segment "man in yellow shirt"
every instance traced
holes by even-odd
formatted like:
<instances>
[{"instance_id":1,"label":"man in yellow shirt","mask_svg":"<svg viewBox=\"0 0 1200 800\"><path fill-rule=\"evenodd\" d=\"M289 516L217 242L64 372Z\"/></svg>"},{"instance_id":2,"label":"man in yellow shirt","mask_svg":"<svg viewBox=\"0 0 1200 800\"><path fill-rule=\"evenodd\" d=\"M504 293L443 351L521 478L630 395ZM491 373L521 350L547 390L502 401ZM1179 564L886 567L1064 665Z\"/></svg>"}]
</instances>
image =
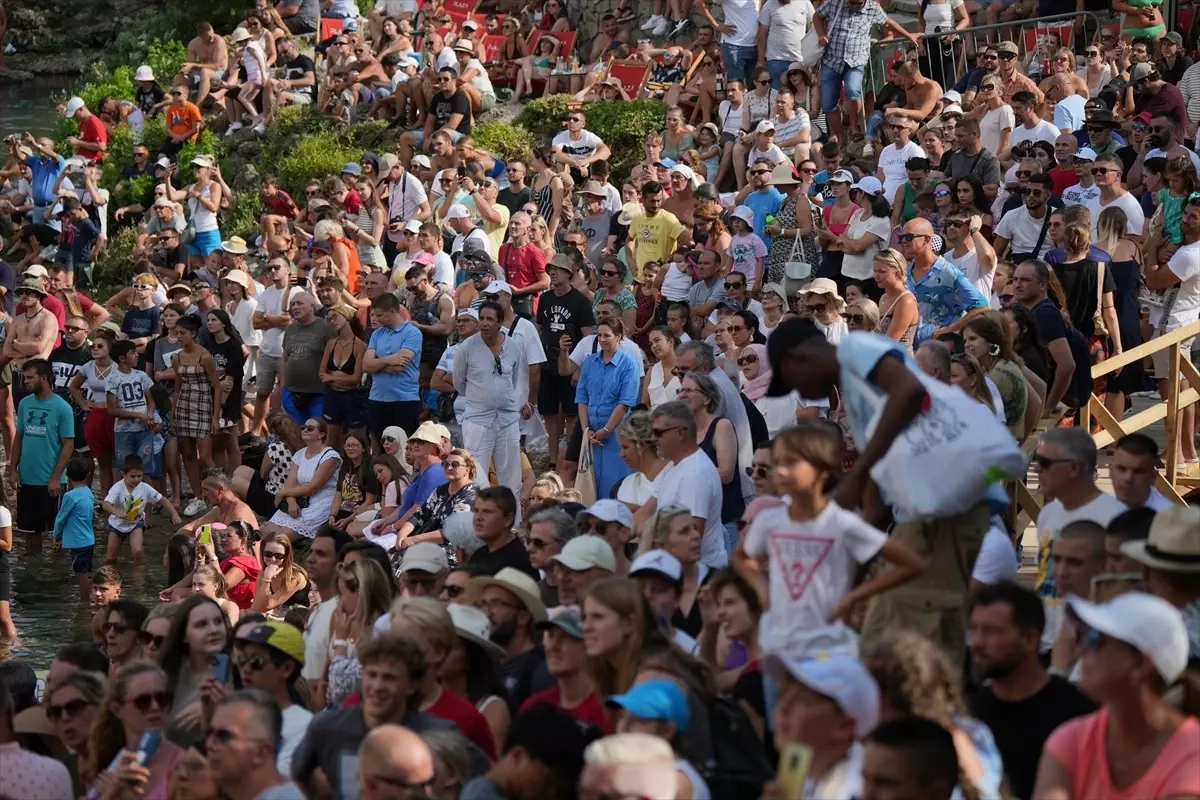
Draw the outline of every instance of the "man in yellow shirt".
<instances>
[{"instance_id":1,"label":"man in yellow shirt","mask_svg":"<svg viewBox=\"0 0 1200 800\"><path fill-rule=\"evenodd\" d=\"M643 214L633 218L629 228L628 252L632 257L634 280L640 282L644 266L649 262L664 262L682 245L690 244L690 235L674 214L662 208L664 193L663 187L657 182L649 181L642 186Z\"/></svg>"}]
</instances>

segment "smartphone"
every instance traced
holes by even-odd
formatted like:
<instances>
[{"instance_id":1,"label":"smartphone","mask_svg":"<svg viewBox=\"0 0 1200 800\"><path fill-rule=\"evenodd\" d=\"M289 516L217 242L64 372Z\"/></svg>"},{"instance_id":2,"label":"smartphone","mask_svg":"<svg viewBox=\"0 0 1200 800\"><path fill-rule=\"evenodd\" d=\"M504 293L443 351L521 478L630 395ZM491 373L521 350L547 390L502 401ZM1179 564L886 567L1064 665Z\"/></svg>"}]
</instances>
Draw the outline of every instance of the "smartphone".
<instances>
[{"instance_id":1,"label":"smartphone","mask_svg":"<svg viewBox=\"0 0 1200 800\"><path fill-rule=\"evenodd\" d=\"M204 525L199 528L197 540L197 544L204 545L211 544L212 540L212 530L210 525Z\"/></svg>"},{"instance_id":2,"label":"smartphone","mask_svg":"<svg viewBox=\"0 0 1200 800\"><path fill-rule=\"evenodd\" d=\"M787 746L780 756L776 779L776 784L779 789L779 797L783 800L802 800L806 781L812 763L813 751L811 747L801 744L792 744Z\"/></svg>"},{"instance_id":3,"label":"smartphone","mask_svg":"<svg viewBox=\"0 0 1200 800\"><path fill-rule=\"evenodd\" d=\"M138 742L136 750L136 763L140 766L144 766L150 763L154 758L162 742L163 737L161 731L148 731L143 733Z\"/></svg>"},{"instance_id":4,"label":"smartphone","mask_svg":"<svg viewBox=\"0 0 1200 800\"><path fill-rule=\"evenodd\" d=\"M229 682L231 675L231 660L229 655L224 653L219 653L214 655L210 663L210 673L219 683L226 684Z\"/></svg>"}]
</instances>

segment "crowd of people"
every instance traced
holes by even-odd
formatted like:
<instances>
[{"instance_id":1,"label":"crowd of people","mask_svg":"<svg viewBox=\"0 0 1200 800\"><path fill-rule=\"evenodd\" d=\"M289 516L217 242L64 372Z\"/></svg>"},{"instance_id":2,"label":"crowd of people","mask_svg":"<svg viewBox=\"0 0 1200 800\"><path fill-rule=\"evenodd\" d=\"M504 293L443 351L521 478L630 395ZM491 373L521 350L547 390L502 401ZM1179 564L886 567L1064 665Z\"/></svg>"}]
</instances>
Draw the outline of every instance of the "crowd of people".
<instances>
[{"instance_id":1,"label":"crowd of people","mask_svg":"<svg viewBox=\"0 0 1200 800\"><path fill-rule=\"evenodd\" d=\"M34 668L19 658L0 663L0 796L19 798L463 798L467 800L605 798L1163 798L1200 796L1200 509L1175 504L1155 488L1162 455L1153 439L1135 432L1111 444L1111 495L1097 487L1097 444L1076 415L1094 393L1118 421L1141 393L1169 393L1168 351L1094 380L1092 366L1200 320L1200 70L1152 2L1114 4L1124 21L1031 49L1003 37L943 38L983 9L956 1L922 4L917 34L896 23L876 0L734 0L616 6L592 42L558 52L572 25L561 0L468 17L402 0L380 0L365 20L344 0L262 0L227 37L203 23L176 77L138 67L136 98L64 104L77 137L9 137L2 212L11 263L0 261L0 432L9 468L0 492L0 637L21 655L11 588L44 547L95 614L85 640L60 642L39 699ZM262 134L284 105L314 105L348 124L379 116L404 130L395 152L368 153L302 188L263 174L258 232L221 230L235 195L213 155L176 159L205 126L235 137ZM613 148L589 128L585 102L635 99L609 67L629 61L651 64L652 82L636 91L665 104L665 125L627 176L612 174ZM470 139L480 114L543 89L578 93L559 135L508 163ZM112 210L103 168L113 130L164 116L164 141L137 140L123 186L150 175L144 198ZM116 226L137 227L130 286L96 299L94 270ZM1032 465L1044 501L1028 576L1010 499ZM122 581L165 542L165 581L147 598ZM1195 406L1178 411L1175 460L1185 471L1197 463ZM987 17L1015 27L1042 4L989 4ZM915 42L883 69L870 30ZM343 23L312 52L322 18Z\"/></svg>"}]
</instances>

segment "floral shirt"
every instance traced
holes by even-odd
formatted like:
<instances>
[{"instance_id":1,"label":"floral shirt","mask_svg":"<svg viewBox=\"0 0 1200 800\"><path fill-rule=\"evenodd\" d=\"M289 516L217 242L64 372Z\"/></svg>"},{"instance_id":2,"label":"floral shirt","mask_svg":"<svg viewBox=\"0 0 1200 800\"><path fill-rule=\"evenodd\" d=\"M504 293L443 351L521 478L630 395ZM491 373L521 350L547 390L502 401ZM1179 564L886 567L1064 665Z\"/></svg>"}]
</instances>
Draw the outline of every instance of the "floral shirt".
<instances>
[{"instance_id":1,"label":"floral shirt","mask_svg":"<svg viewBox=\"0 0 1200 800\"><path fill-rule=\"evenodd\" d=\"M413 535L440 530L448 517L453 513L474 511L478 488L474 483L469 483L452 495L449 484L445 483L437 487L435 491L415 513L410 520L413 526ZM451 566L457 565L453 546L444 544Z\"/></svg>"},{"instance_id":2,"label":"floral shirt","mask_svg":"<svg viewBox=\"0 0 1200 800\"><path fill-rule=\"evenodd\" d=\"M611 298L607 296L607 290L603 287L596 290L593 296L593 309L594 313L598 313L600 304L606 300L610 300L616 304L622 312L636 307L637 303L636 299L631 291L627 288L622 288L616 295Z\"/></svg>"},{"instance_id":3,"label":"floral shirt","mask_svg":"<svg viewBox=\"0 0 1200 800\"><path fill-rule=\"evenodd\" d=\"M920 318L916 338L917 344L932 337L935 331L956 321L975 308L986 308L989 302L975 287L962 271L940 256L918 282L913 280L913 268L910 263L907 278L908 289L913 292L918 304Z\"/></svg>"}]
</instances>

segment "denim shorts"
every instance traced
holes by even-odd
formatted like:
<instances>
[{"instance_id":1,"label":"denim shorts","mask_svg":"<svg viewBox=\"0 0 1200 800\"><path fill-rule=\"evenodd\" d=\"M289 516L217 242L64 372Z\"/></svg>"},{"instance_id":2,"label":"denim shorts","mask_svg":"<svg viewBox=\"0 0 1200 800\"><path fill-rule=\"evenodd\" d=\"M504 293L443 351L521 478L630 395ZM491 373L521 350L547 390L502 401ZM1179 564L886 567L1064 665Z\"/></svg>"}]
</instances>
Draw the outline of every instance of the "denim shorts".
<instances>
[{"instance_id":1,"label":"denim shorts","mask_svg":"<svg viewBox=\"0 0 1200 800\"><path fill-rule=\"evenodd\" d=\"M132 533L140 529L144 536L146 528L144 523L139 524L127 532L113 526L111 523L107 523L106 526L108 533L116 536L123 541L127 541L131 537Z\"/></svg>"},{"instance_id":2,"label":"denim shorts","mask_svg":"<svg viewBox=\"0 0 1200 800\"><path fill-rule=\"evenodd\" d=\"M143 430L124 432L119 431L114 434L114 468L123 471L124 459L130 455L138 455L142 460L145 473L153 477L158 477L161 473L158 455L153 451L154 433L148 429Z\"/></svg>"},{"instance_id":3,"label":"denim shorts","mask_svg":"<svg viewBox=\"0 0 1200 800\"><path fill-rule=\"evenodd\" d=\"M71 560L73 572L76 574L90 574L93 570L93 565L94 547L84 547L80 548L68 548Z\"/></svg>"},{"instance_id":4,"label":"denim shorts","mask_svg":"<svg viewBox=\"0 0 1200 800\"><path fill-rule=\"evenodd\" d=\"M863 89L864 67L849 67L842 63L840 71L823 64L820 70L820 85L822 108L829 109L837 108L841 101L841 92L844 84L846 100L861 100L863 96Z\"/></svg>"},{"instance_id":5,"label":"denim shorts","mask_svg":"<svg viewBox=\"0 0 1200 800\"><path fill-rule=\"evenodd\" d=\"M326 387L323 398L323 419L327 424L344 426L348 428L362 427L366 425L367 417L367 394L364 390L348 391L340 391Z\"/></svg>"}]
</instances>

